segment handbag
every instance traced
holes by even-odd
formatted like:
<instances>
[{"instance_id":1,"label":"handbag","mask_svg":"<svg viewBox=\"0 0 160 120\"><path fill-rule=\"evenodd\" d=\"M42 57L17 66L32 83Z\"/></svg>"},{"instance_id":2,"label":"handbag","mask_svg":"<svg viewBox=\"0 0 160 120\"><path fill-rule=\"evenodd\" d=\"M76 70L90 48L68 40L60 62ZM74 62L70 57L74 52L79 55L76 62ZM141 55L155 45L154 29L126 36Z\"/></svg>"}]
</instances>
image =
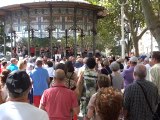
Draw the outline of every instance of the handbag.
<instances>
[{"instance_id":1,"label":"handbag","mask_svg":"<svg viewBox=\"0 0 160 120\"><path fill-rule=\"evenodd\" d=\"M74 73L73 71L68 80L69 81L65 81L69 83L67 83L69 88L69 89L74 90L76 89L76 85L74 81L71 79Z\"/></svg>"},{"instance_id":2,"label":"handbag","mask_svg":"<svg viewBox=\"0 0 160 120\"><path fill-rule=\"evenodd\" d=\"M149 102L147 98L147 96L144 90L144 89L141 84L137 82L137 83L141 88L145 97L145 99L151 112L153 116L153 120L160 120L160 118L157 112L153 112L153 111Z\"/></svg>"}]
</instances>

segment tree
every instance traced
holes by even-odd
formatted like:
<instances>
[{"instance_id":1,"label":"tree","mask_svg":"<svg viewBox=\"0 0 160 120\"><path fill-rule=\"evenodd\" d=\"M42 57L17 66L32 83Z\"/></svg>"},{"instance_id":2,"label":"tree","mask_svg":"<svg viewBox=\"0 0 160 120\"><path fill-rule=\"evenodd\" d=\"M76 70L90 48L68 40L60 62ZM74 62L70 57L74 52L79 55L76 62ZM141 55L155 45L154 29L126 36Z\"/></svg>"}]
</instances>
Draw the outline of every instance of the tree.
<instances>
[{"instance_id":1,"label":"tree","mask_svg":"<svg viewBox=\"0 0 160 120\"><path fill-rule=\"evenodd\" d=\"M116 48L114 47L120 45L116 43L119 43L120 39L120 33L121 33L120 28L119 20L120 14L119 15L120 11L120 6L115 1L105 2L102 1L102 2L98 0L87 0L93 4L100 5L104 6L106 9L106 10L108 13L107 17L104 18L99 20L97 26L97 42L96 40L97 50L98 48L101 52L103 49L103 52L106 48L111 49L109 50ZM118 38L119 38L119 39L115 39Z\"/></svg>"},{"instance_id":2,"label":"tree","mask_svg":"<svg viewBox=\"0 0 160 120\"><path fill-rule=\"evenodd\" d=\"M157 1L153 1L151 2L150 0L140 0L141 2L141 6L142 4L143 11L145 18L146 23L149 29L155 38L158 44L158 47L160 51L160 26L159 13L156 15L157 12L155 10L154 12L154 7L156 7L155 5L153 6L152 2L156 2L156 3L160 5L159 0ZM159 10L160 10L159 8L158 12Z\"/></svg>"},{"instance_id":3,"label":"tree","mask_svg":"<svg viewBox=\"0 0 160 120\"><path fill-rule=\"evenodd\" d=\"M130 34L131 32L131 37L135 51L135 55L138 56L139 56L139 48L138 43L141 38L147 30L149 28L145 27L145 24L143 14L141 11L142 11L141 5L139 0L131 0L127 3L129 4L126 4L125 9L126 22L129 24ZM140 28L143 29L141 32L140 34L139 31Z\"/></svg>"},{"instance_id":4,"label":"tree","mask_svg":"<svg viewBox=\"0 0 160 120\"><path fill-rule=\"evenodd\" d=\"M102 38L103 44L103 46L105 42L107 48L108 47L113 47L116 45L117 41L114 41L114 38L118 36L119 38L120 36L120 5L118 5L117 0L102 0L98 2L93 2L95 5L96 3L100 4L106 8L108 12L108 15L103 19L98 21L98 30L100 38ZM138 56L139 56L138 42L146 31L147 31L147 27L146 29L145 24L142 11L141 5L139 1L140 0L129 0L128 4L125 5L125 17L126 15L125 23L128 24L131 35L131 38L128 38L128 42L126 43L127 49L127 53L132 49L131 45L133 45L135 49L135 55ZM143 28L142 32L140 34L139 32L139 28ZM92 3L91 1L96 1L94 0L88 0Z\"/></svg>"}]
</instances>

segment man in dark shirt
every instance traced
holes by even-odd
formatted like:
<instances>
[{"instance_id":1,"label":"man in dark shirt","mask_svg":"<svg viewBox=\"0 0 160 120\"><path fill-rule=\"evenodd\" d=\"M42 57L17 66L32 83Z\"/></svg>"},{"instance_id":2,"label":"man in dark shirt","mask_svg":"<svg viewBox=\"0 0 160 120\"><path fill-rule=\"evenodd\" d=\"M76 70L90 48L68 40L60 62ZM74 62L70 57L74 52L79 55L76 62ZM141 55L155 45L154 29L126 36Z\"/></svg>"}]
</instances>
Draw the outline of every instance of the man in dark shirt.
<instances>
[{"instance_id":1,"label":"man in dark shirt","mask_svg":"<svg viewBox=\"0 0 160 120\"><path fill-rule=\"evenodd\" d=\"M158 99L159 95L158 94L158 90L156 86L152 83L149 81L145 80L146 74L147 74L146 69L147 68L143 65L136 65L134 69L134 79L135 81L126 88L124 94L124 100L123 105L124 109L124 113L126 120L152 120L153 115L150 109L148 103L147 105L147 101L145 98L145 93L146 95L153 112L157 111L156 110L156 108L158 103ZM144 89L144 93L143 91Z\"/></svg>"}]
</instances>

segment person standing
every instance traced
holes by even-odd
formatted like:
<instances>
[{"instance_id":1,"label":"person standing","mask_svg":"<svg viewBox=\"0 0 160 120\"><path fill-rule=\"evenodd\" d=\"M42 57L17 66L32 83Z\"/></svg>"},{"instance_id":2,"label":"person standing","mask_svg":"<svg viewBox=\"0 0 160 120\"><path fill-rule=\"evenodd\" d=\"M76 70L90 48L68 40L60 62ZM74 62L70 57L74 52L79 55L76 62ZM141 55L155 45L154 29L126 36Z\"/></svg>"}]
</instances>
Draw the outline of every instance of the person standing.
<instances>
[{"instance_id":1,"label":"person standing","mask_svg":"<svg viewBox=\"0 0 160 120\"><path fill-rule=\"evenodd\" d=\"M84 119L85 120L91 120L89 119L96 120L101 120L100 117L97 112L98 112L95 105L95 102L97 95L98 92L96 92L96 93L91 96L93 97L91 97L87 107L88 109L87 114ZM107 75L101 74L99 75L98 76L97 85L99 89L98 91L100 91L100 89L110 87L111 83L109 77Z\"/></svg>"},{"instance_id":2,"label":"person standing","mask_svg":"<svg viewBox=\"0 0 160 120\"><path fill-rule=\"evenodd\" d=\"M83 81L85 82L83 82L84 88L82 93L81 104L82 102L82 106L81 110L82 108L82 112L85 116L87 112L87 106L92 95L96 93L97 87L97 83L96 85L98 77L98 71L97 73L95 69L96 63L96 62L94 58L88 58L86 63L87 67L87 68L84 72L83 77L84 77Z\"/></svg>"},{"instance_id":3,"label":"person standing","mask_svg":"<svg viewBox=\"0 0 160 120\"><path fill-rule=\"evenodd\" d=\"M30 78L26 72L24 71L17 70L9 74L8 78L7 79L6 84L8 91L9 97L7 102L0 105L0 111L1 115L0 116L0 120L49 120L48 116L46 112L37 108L32 105L31 106L28 102L28 94L31 88L31 84Z\"/></svg>"},{"instance_id":4,"label":"person standing","mask_svg":"<svg viewBox=\"0 0 160 120\"><path fill-rule=\"evenodd\" d=\"M5 103L8 97L8 95L6 87L6 81L8 76L11 71L9 70L5 70L1 73L0 78L0 104L4 103L4 101Z\"/></svg>"},{"instance_id":5,"label":"person standing","mask_svg":"<svg viewBox=\"0 0 160 120\"><path fill-rule=\"evenodd\" d=\"M122 74L122 75L124 79L124 88L126 88L129 84L133 83L134 80L133 75L134 68L137 64L138 60L138 58L134 56L132 56L129 61L130 63L130 67L129 68L124 70Z\"/></svg>"},{"instance_id":6,"label":"person standing","mask_svg":"<svg viewBox=\"0 0 160 120\"><path fill-rule=\"evenodd\" d=\"M149 62L149 58L147 56L144 60L144 63L143 63L145 66L147 70L147 73L146 80L150 80L149 76L150 72L151 66Z\"/></svg>"},{"instance_id":7,"label":"person standing","mask_svg":"<svg viewBox=\"0 0 160 120\"><path fill-rule=\"evenodd\" d=\"M110 69L109 65L111 64L109 63L108 59L106 59L101 63L102 69L101 70L101 74L110 75L112 72Z\"/></svg>"},{"instance_id":8,"label":"person standing","mask_svg":"<svg viewBox=\"0 0 160 120\"><path fill-rule=\"evenodd\" d=\"M10 62L12 63L6 68L12 72L13 71L18 70L18 69L17 65L18 61L16 58L11 58Z\"/></svg>"},{"instance_id":9,"label":"person standing","mask_svg":"<svg viewBox=\"0 0 160 120\"><path fill-rule=\"evenodd\" d=\"M149 74L151 82L152 81L158 88L158 92L160 96L160 51L154 51L151 56L151 64L153 64L153 65L150 69L150 74ZM157 108L157 111L160 117L160 103Z\"/></svg>"},{"instance_id":10,"label":"person standing","mask_svg":"<svg viewBox=\"0 0 160 120\"><path fill-rule=\"evenodd\" d=\"M84 72L87 67L86 64L88 58L86 56L83 60L83 65L80 69L79 67L78 74L78 78L80 75L80 74Z\"/></svg>"},{"instance_id":11,"label":"person standing","mask_svg":"<svg viewBox=\"0 0 160 120\"><path fill-rule=\"evenodd\" d=\"M1 74L4 70L8 70L7 69L8 64L7 61L2 61L1 68Z\"/></svg>"},{"instance_id":12,"label":"person standing","mask_svg":"<svg viewBox=\"0 0 160 120\"><path fill-rule=\"evenodd\" d=\"M72 112L77 115L79 114L79 109L78 100L75 93L71 90L66 87L64 83L65 83L65 72L63 70L57 69L55 72L55 76L54 78L55 82L53 86L50 88L44 91L44 92L41 99L39 108L44 110L48 113L50 120L71 120L72 118Z\"/></svg>"},{"instance_id":13,"label":"person standing","mask_svg":"<svg viewBox=\"0 0 160 120\"><path fill-rule=\"evenodd\" d=\"M23 70L26 71L27 63L27 62L24 58L22 61L21 59L18 63L18 66L19 70Z\"/></svg>"},{"instance_id":14,"label":"person standing","mask_svg":"<svg viewBox=\"0 0 160 120\"><path fill-rule=\"evenodd\" d=\"M118 89L120 92L122 88L123 90L124 80L121 74L120 73L120 67L119 63L115 61L116 62L112 62L110 66L111 71L112 69L112 74L110 76L111 82L111 86L112 84L113 88Z\"/></svg>"},{"instance_id":15,"label":"person standing","mask_svg":"<svg viewBox=\"0 0 160 120\"><path fill-rule=\"evenodd\" d=\"M153 65L150 70L150 80L158 87L159 95L160 93L160 51L155 51L154 53L153 51L151 58L151 62Z\"/></svg>"},{"instance_id":16,"label":"person standing","mask_svg":"<svg viewBox=\"0 0 160 120\"><path fill-rule=\"evenodd\" d=\"M50 79L50 84L52 80L53 80L55 71L54 69L53 62L51 61L47 61L47 67L44 68L48 71L48 72Z\"/></svg>"},{"instance_id":17,"label":"person standing","mask_svg":"<svg viewBox=\"0 0 160 120\"><path fill-rule=\"evenodd\" d=\"M23 46L22 49L22 53L24 59L27 54L28 56L28 51L26 46Z\"/></svg>"},{"instance_id":18,"label":"person standing","mask_svg":"<svg viewBox=\"0 0 160 120\"><path fill-rule=\"evenodd\" d=\"M49 81L50 81L48 73L48 71L42 67L42 60L41 58L37 58L36 62L36 66L34 70L30 73L30 76L33 82L33 102L36 107L39 107L40 100L42 95L45 89L46 90L48 87Z\"/></svg>"},{"instance_id":19,"label":"person standing","mask_svg":"<svg viewBox=\"0 0 160 120\"><path fill-rule=\"evenodd\" d=\"M152 120L153 118L153 114L150 109L151 106L152 111L155 112L158 104L159 95L158 94L158 90L156 86L151 82L146 80L145 78L147 74L146 68L144 65L140 64L136 66L135 65L134 72L134 79L135 81L126 88L124 92L124 99L123 104L125 120Z\"/></svg>"},{"instance_id":20,"label":"person standing","mask_svg":"<svg viewBox=\"0 0 160 120\"><path fill-rule=\"evenodd\" d=\"M123 97L122 93L120 93L120 92L116 90L111 87L107 88L101 88L98 92L96 96L95 103L95 107L97 111L98 116L99 114L99 119L94 119L97 120L120 120L120 113L122 109Z\"/></svg>"}]
</instances>

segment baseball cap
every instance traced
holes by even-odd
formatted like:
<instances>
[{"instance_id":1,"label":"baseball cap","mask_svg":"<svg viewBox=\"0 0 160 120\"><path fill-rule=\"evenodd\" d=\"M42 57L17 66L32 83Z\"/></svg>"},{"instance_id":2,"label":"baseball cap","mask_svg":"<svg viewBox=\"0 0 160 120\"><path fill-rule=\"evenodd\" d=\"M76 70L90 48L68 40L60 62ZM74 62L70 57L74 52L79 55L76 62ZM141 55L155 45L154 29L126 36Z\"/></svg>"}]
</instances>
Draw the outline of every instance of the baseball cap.
<instances>
[{"instance_id":1,"label":"baseball cap","mask_svg":"<svg viewBox=\"0 0 160 120\"><path fill-rule=\"evenodd\" d=\"M29 76L26 72L21 70L16 70L18 71L14 71L9 74L6 81L6 85L9 91L9 92L17 94L20 94L26 91L31 85L30 77Z\"/></svg>"},{"instance_id":2,"label":"baseball cap","mask_svg":"<svg viewBox=\"0 0 160 120\"><path fill-rule=\"evenodd\" d=\"M147 56L146 55L142 55L138 58L144 60Z\"/></svg>"},{"instance_id":3,"label":"baseball cap","mask_svg":"<svg viewBox=\"0 0 160 120\"><path fill-rule=\"evenodd\" d=\"M134 56L132 56L129 60L129 61L134 62L138 62L138 58Z\"/></svg>"}]
</instances>

